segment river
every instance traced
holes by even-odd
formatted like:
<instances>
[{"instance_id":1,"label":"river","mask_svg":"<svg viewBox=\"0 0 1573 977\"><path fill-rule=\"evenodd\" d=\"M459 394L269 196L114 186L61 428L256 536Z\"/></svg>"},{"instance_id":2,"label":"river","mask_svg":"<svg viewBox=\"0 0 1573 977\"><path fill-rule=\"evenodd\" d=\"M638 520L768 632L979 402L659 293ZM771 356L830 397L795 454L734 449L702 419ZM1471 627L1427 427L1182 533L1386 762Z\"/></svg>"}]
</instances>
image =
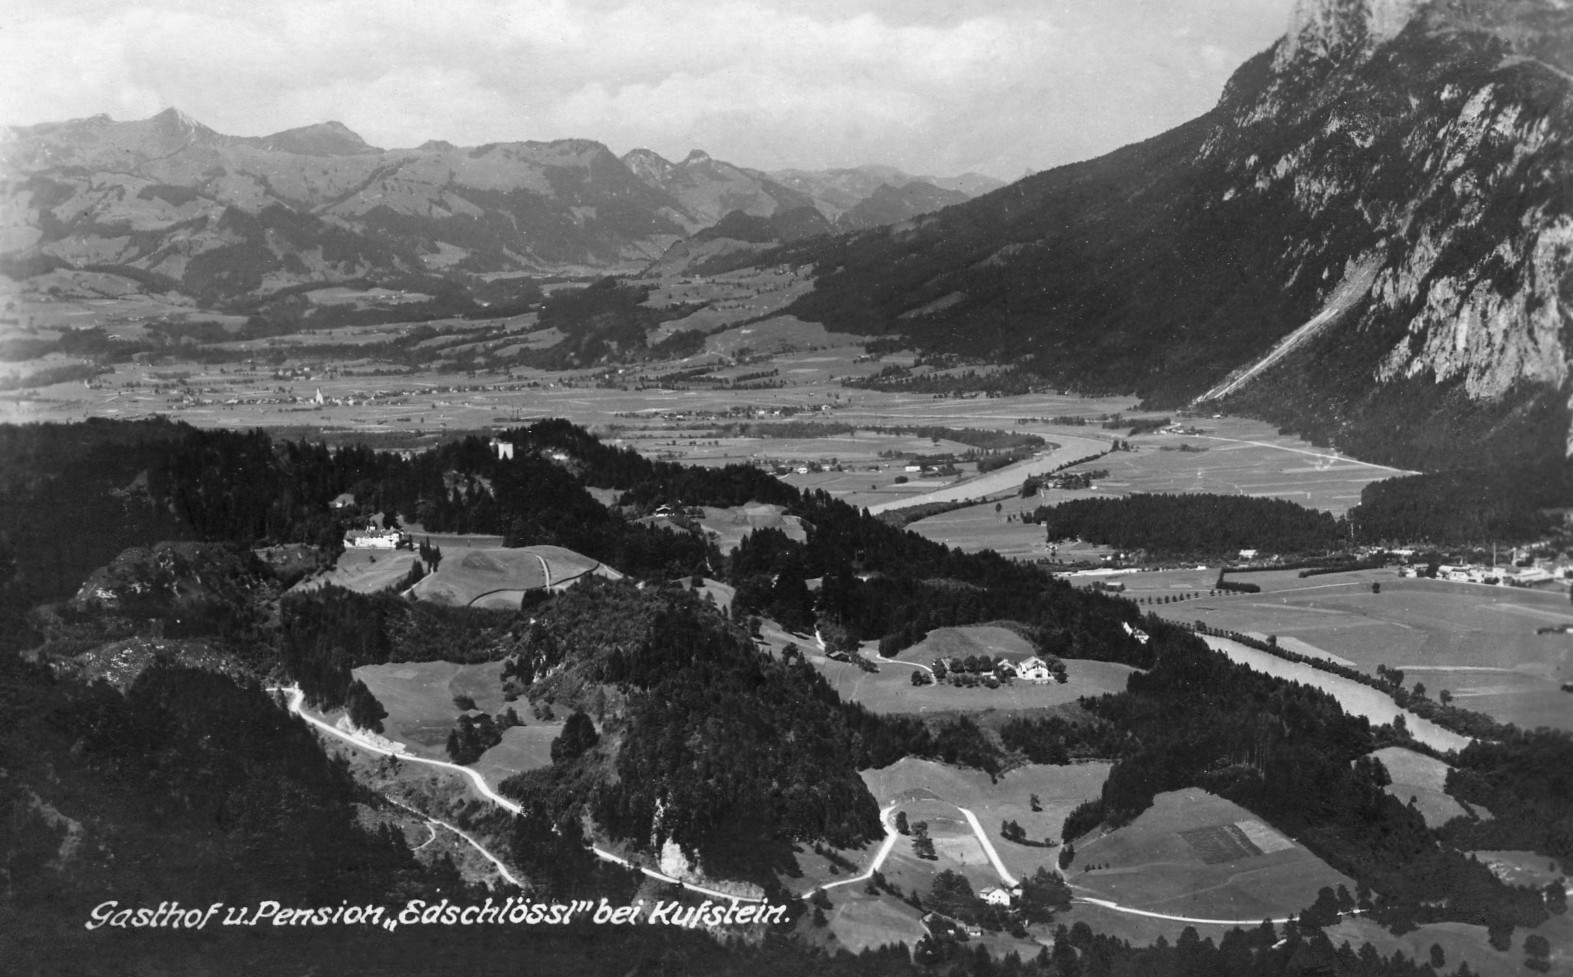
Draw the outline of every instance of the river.
<instances>
[{"instance_id":1,"label":"river","mask_svg":"<svg viewBox=\"0 0 1573 977\"><path fill-rule=\"evenodd\" d=\"M1472 739L1450 731L1397 705L1389 695L1359 682L1300 663L1286 660L1226 638L1203 636L1209 646L1226 654L1232 660L1262 673L1312 686L1332 694L1347 714L1365 717L1375 725L1390 724L1394 717L1402 713L1409 731L1415 740L1442 751L1459 750L1470 743Z\"/></svg>"}]
</instances>

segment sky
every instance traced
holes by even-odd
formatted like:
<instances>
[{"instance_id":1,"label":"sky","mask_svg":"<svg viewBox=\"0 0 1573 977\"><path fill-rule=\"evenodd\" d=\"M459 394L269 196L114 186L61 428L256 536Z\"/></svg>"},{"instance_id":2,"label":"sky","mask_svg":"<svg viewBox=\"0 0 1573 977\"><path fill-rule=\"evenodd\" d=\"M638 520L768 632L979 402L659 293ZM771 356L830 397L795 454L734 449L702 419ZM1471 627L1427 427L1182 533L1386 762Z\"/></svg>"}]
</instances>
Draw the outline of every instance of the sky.
<instances>
[{"instance_id":1,"label":"sky","mask_svg":"<svg viewBox=\"0 0 1573 977\"><path fill-rule=\"evenodd\" d=\"M1233 69L1285 33L1293 0L447 0L7 0L0 8L0 124L30 124L106 113L117 120L141 119L173 106L222 133L256 136L326 120L341 121L377 147L410 147L435 138L463 144L589 137L620 153L641 146L678 161L695 148L744 167L813 169L879 163L939 177L973 170L1004 179L1092 156L1163 131L1211 108Z\"/></svg>"}]
</instances>

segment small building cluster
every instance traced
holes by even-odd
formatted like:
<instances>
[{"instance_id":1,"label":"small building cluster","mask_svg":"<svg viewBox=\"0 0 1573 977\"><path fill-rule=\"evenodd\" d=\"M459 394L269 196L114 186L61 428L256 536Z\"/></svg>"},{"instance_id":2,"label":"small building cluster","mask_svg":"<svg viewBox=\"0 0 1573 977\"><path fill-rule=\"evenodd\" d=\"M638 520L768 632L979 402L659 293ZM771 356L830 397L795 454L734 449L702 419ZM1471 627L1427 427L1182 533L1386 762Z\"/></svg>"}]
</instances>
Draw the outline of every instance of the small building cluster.
<instances>
[{"instance_id":1,"label":"small building cluster","mask_svg":"<svg viewBox=\"0 0 1573 977\"><path fill-rule=\"evenodd\" d=\"M346 533L345 542L346 547L361 549L392 550L408 545L408 536L399 529L383 530L375 527L361 530L352 530Z\"/></svg>"},{"instance_id":2,"label":"small building cluster","mask_svg":"<svg viewBox=\"0 0 1573 977\"><path fill-rule=\"evenodd\" d=\"M1492 567L1472 564L1464 565L1441 564L1436 568L1435 579L1488 585L1525 587L1555 581L1559 576L1554 570L1542 566L1518 567ZM1428 576L1427 567L1419 565L1407 565L1399 568L1399 576L1404 577Z\"/></svg>"}]
</instances>

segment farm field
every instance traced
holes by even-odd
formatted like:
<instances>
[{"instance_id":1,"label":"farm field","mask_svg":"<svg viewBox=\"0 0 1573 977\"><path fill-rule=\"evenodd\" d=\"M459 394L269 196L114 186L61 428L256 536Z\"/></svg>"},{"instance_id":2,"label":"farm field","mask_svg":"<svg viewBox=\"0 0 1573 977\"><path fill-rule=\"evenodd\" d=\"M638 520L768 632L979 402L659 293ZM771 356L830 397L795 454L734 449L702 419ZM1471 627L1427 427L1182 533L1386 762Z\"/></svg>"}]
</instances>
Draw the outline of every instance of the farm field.
<instances>
[{"instance_id":1,"label":"farm field","mask_svg":"<svg viewBox=\"0 0 1573 977\"><path fill-rule=\"evenodd\" d=\"M987 502L927 517L908 524L906 528L926 538L966 552L975 552L988 549L1008 557L1025 560L1049 559L1050 553L1042 527L1019 521L1022 510L1030 512L1037 500L1014 497L1003 500L1001 511L995 512L995 502ZM1060 560L1099 559L1110 550L1085 544L1076 547L1060 546L1056 555ZM1009 515L1017 515L1017 521L1008 521Z\"/></svg>"},{"instance_id":2,"label":"farm field","mask_svg":"<svg viewBox=\"0 0 1573 977\"><path fill-rule=\"evenodd\" d=\"M1437 827L1458 816L1469 817L1472 810L1445 792L1445 783L1449 765L1444 762L1401 747L1388 747L1372 753L1387 770L1392 781L1386 788L1387 792L1405 804L1412 799L1429 827ZM1489 811L1477 808L1473 811L1481 817L1489 817Z\"/></svg>"},{"instance_id":3,"label":"farm field","mask_svg":"<svg viewBox=\"0 0 1573 977\"><path fill-rule=\"evenodd\" d=\"M1429 960L1432 945L1442 946L1445 960L1444 972L1451 973L1465 962L1475 974L1485 975L1534 973L1523 967L1523 941L1530 931L1515 929L1511 938L1511 950L1502 953L1489 945L1485 927L1456 922L1427 924L1397 937L1372 920L1354 917L1344 919L1324 932L1336 946L1347 939L1354 947L1369 941L1384 957L1399 951L1418 962ZM1533 931L1545 936L1552 946L1550 973L1563 975L1573 972L1573 917L1554 916Z\"/></svg>"},{"instance_id":4,"label":"farm field","mask_svg":"<svg viewBox=\"0 0 1573 977\"><path fill-rule=\"evenodd\" d=\"M1248 929L1252 927L1185 922L1149 917L1123 912L1088 902L1076 901L1070 909L1056 917L1056 923L1071 927L1079 922L1087 925L1095 932L1114 936L1128 941L1135 945L1150 945L1161 936L1172 945L1187 927L1193 928L1203 940L1211 938L1216 945L1230 931L1237 928Z\"/></svg>"},{"instance_id":5,"label":"farm field","mask_svg":"<svg viewBox=\"0 0 1573 977\"><path fill-rule=\"evenodd\" d=\"M1287 917L1312 904L1320 888L1344 885L1353 893L1356 884L1239 806L1196 788L1158 794L1152 807L1130 824L1106 834L1079 838L1067 879L1077 894L1105 899L1130 908L1198 918L1252 920Z\"/></svg>"},{"instance_id":6,"label":"farm field","mask_svg":"<svg viewBox=\"0 0 1573 977\"><path fill-rule=\"evenodd\" d=\"M1219 572L1217 566L1207 567L1197 567L1109 574L1080 573L1071 575L1068 579L1074 586L1088 586L1099 581L1122 584L1125 589L1123 595L1131 599L1168 597L1172 599L1188 598L1189 594L1200 594L1204 596L1215 587Z\"/></svg>"},{"instance_id":7,"label":"farm field","mask_svg":"<svg viewBox=\"0 0 1573 977\"><path fill-rule=\"evenodd\" d=\"M1489 866L1496 875L1511 884L1541 888L1561 877L1571 893L1573 885L1566 882L1571 868L1543 855L1528 851L1500 851L1482 850L1473 853L1475 857Z\"/></svg>"},{"instance_id":8,"label":"farm field","mask_svg":"<svg viewBox=\"0 0 1573 977\"><path fill-rule=\"evenodd\" d=\"M479 711L495 714L505 707L501 686L501 662L465 665L445 661L393 663L358 667L352 671L353 676L363 682L389 713L384 723L386 737L405 743L416 754L437 759L447 759L445 749L448 734L461 711L452 700L459 694L471 695Z\"/></svg>"},{"instance_id":9,"label":"farm field","mask_svg":"<svg viewBox=\"0 0 1573 977\"><path fill-rule=\"evenodd\" d=\"M881 843L882 838L857 848L837 849L832 851L853 865L850 871L832 862L811 847L799 843L794 846L794 858L801 873L800 877L786 879L782 882L788 890L801 895L826 884L832 887L829 891L833 895L845 888L862 888L865 883L855 883L838 884L862 874L876 855Z\"/></svg>"},{"instance_id":10,"label":"farm field","mask_svg":"<svg viewBox=\"0 0 1573 977\"><path fill-rule=\"evenodd\" d=\"M1130 421L1162 416L1137 410L1127 397L1088 398L1049 392L1009 397L934 398L930 395L845 388L841 380L870 374L891 363L911 364L910 352L866 358L861 339L786 316L764 317L811 284L787 271L769 270L697 279L658 279L650 305L709 300L706 310L662 326L662 334L701 327L708 332L705 349L684 361L549 373L504 362L510 351L549 344L556 335L536 329L534 314L489 321L456 319L349 326L214 346L232 357L226 364L161 357L157 363L122 362L87 388L78 382L28 389L0 399L0 417L15 421L165 415L200 426L312 428L339 439L394 433L410 444L430 444L452 432L493 430L555 415L618 437L645 453L708 464L756 456L873 464L882 445L826 443L713 446L692 435L708 423L772 410L868 428L929 425L982 428L1036 434L1061 447L1043 458L1069 458L1079 445L1098 452L1130 429L1100 427L1101 416L1120 412ZM1256 422L1216 417L1200 421L1197 435L1145 434L1130 439L1137 451L1116 453L1093 463L1112 472L1099 492L1220 490L1279 495L1339 510L1363 482L1392 472L1336 457ZM101 323L126 336L140 336L145 322L160 315L237 325L238 320L136 294L124 295L123 283L101 295L86 286L81 298L27 303L23 313L45 330ZM958 498L1017 488L1030 463L960 488L895 483L894 469L791 476L804 487L825 489L859 506L900 502L938 492ZM767 386L728 389L723 383L676 390L653 380L702 365L720 379L774 369ZM433 352L432 367L416 372L380 357L379 346L417 329L436 332L420 346ZM311 294L312 302L393 305L412 297L325 287ZM460 370L452 354L463 349L480 356L476 371ZM506 334L481 341L478 334L501 326ZM1182 445L1209 447L1207 452L1165 451ZM1067 417L1090 417L1088 425L1056 423Z\"/></svg>"},{"instance_id":11,"label":"farm field","mask_svg":"<svg viewBox=\"0 0 1573 977\"><path fill-rule=\"evenodd\" d=\"M615 574L594 560L570 550L554 546L533 546L518 548L477 548L444 556L437 571L422 578L412 590L421 599L456 605L516 610L525 592L546 587L558 588L588 573Z\"/></svg>"},{"instance_id":12,"label":"farm field","mask_svg":"<svg viewBox=\"0 0 1573 977\"><path fill-rule=\"evenodd\" d=\"M927 798L938 813L955 817L954 805L962 805L974 813L1008 870L1019 879L1032 874L1040 867L1053 868L1060 848L1029 846L1006 840L1000 835L1000 824L1009 819L1021 825L1028 839L1060 841L1064 819L1079 803L1098 797L1111 765L1103 762L1081 763L1062 766L1030 764L1004 771L995 781L982 772L909 757L882 769L864 771L861 776L881 806L900 800L899 810L907 810L909 821L918 819L916 806L905 798ZM1032 811L1031 796L1037 795L1041 811Z\"/></svg>"},{"instance_id":13,"label":"farm field","mask_svg":"<svg viewBox=\"0 0 1573 977\"><path fill-rule=\"evenodd\" d=\"M827 931L836 938L827 945L854 953L891 944L913 945L928 932L921 921L923 913L908 904L885 895L869 896L861 885L851 885L829 890L833 908L825 913L828 922Z\"/></svg>"},{"instance_id":14,"label":"farm field","mask_svg":"<svg viewBox=\"0 0 1573 977\"><path fill-rule=\"evenodd\" d=\"M927 664L938 658L965 657L980 655L1005 658L1012 661L1020 661L1035 654L1030 641L1008 628L995 626L978 625L972 626L935 628L926 635L923 640L895 655L898 660Z\"/></svg>"},{"instance_id":15,"label":"farm field","mask_svg":"<svg viewBox=\"0 0 1573 977\"><path fill-rule=\"evenodd\" d=\"M799 517L783 515L782 506L757 503L727 508L704 507L705 516L698 521L706 531L714 534L715 542L724 556L740 545L742 539L757 529L768 528L779 529L791 539L801 542L807 537Z\"/></svg>"},{"instance_id":16,"label":"farm field","mask_svg":"<svg viewBox=\"0 0 1573 977\"><path fill-rule=\"evenodd\" d=\"M563 725L561 721L546 723L540 722L523 712L519 713L528 725L514 727L504 730L502 742L486 751L471 767L483 775L489 784L495 789L501 781L515 773L550 766L550 745L561 733Z\"/></svg>"},{"instance_id":17,"label":"farm field","mask_svg":"<svg viewBox=\"0 0 1573 977\"><path fill-rule=\"evenodd\" d=\"M1121 664L1066 658L1069 682L1036 685L1018 681L994 690L982 687L967 688L931 684L919 687L911 685L911 672L929 664L925 659L908 660L913 649L909 649L893 660L881 659L871 653L864 655L878 664L878 673L867 673L854 664L832 660L819 655L809 656L842 698L859 703L877 714L997 710L1003 712L1023 711L1070 703L1082 696L1124 691L1127 677L1135 669Z\"/></svg>"},{"instance_id":18,"label":"farm field","mask_svg":"<svg viewBox=\"0 0 1573 977\"><path fill-rule=\"evenodd\" d=\"M331 570L302 580L291 589L297 592L311 591L330 584L358 593L369 594L395 587L404 580L416 558L416 554L409 550L375 550L346 548Z\"/></svg>"},{"instance_id":19,"label":"farm field","mask_svg":"<svg viewBox=\"0 0 1573 977\"><path fill-rule=\"evenodd\" d=\"M970 827L954 805L933 800L907 799L901 802L900 809L906 813L910 823L926 823L935 848L936 860L920 859L914 851L911 836L904 836L898 839L881 870L887 881L904 893L917 892L927 894L934 877L943 871L951 870L966 877L976 892L1001 884Z\"/></svg>"},{"instance_id":20,"label":"farm field","mask_svg":"<svg viewBox=\"0 0 1573 977\"><path fill-rule=\"evenodd\" d=\"M1208 636L1203 639L1213 648L1223 652L1236 662L1247 665L1256 671L1319 688L1334 696L1346 713L1364 717L1376 726L1390 724L1397 715L1403 715L1410 734L1417 740L1442 751L1461 749L1470 742L1468 738L1452 732L1397 706L1390 696L1369 686L1301 663L1288 661L1228 639Z\"/></svg>"},{"instance_id":21,"label":"farm field","mask_svg":"<svg viewBox=\"0 0 1573 977\"><path fill-rule=\"evenodd\" d=\"M1208 493L1282 498L1339 515L1357 503L1364 485L1407 472L1346 458L1329 449L1318 449L1276 432L1270 425L1245 419L1220 417L1193 421L1199 435L1156 433L1133 438L1136 452L1115 452L1079 468L1108 470L1108 476L1097 483L1098 492L1109 495L1144 493Z\"/></svg>"},{"instance_id":22,"label":"farm field","mask_svg":"<svg viewBox=\"0 0 1573 977\"><path fill-rule=\"evenodd\" d=\"M1371 675L1379 663L1403 670L1408 687L1421 682L1433 698L1446 688L1459 705L1526 728L1542 726L1573 730L1573 698L1559 690L1561 683L1573 680L1573 635L1535 633L1537 628L1573 621L1565 593L1399 577L1391 570L1373 570L1303 578L1291 571L1243 574L1235 578L1259 584L1263 593L1190 601L1162 614L1177 620L1200 620L1219 628L1289 637L1350 662ZM1371 593L1373 583L1381 586L1380 594Z\"/></svg>"},{"instance_id":23,"label":"farm field","mask_svg":"<svg viewBox=\"0 0 1573 977\"><path fill-rule=\"evenodd\" d=\"M331 571L304 579L295 586L295 591L307 591L329 584L360 593L373 593L398 584L407 574L416 557L415 550L382 550L345 548ZM442 550L445 558L450 555L462 559L463 551L501 546L502 537L491 535L428 534L417 526L406 526L413 540L433 543Z\"/></svg>"}]
</instances>

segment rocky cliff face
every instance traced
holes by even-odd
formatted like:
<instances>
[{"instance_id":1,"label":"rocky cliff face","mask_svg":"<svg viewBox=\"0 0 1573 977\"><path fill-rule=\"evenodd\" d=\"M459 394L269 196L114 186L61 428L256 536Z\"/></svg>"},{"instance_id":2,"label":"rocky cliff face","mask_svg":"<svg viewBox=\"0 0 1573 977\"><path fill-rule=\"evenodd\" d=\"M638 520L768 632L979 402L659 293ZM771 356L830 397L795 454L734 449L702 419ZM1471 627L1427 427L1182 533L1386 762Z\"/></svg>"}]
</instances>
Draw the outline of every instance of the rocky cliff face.
<instances>
[{"instance_id":1,"label":"rocky cliff face","mask_svg":"<svg viewBox=\"0 0 1573 977\"><path fill-rule=\"evenodd\" d=\"M1302 56L1333 59L1364 53L1398 36L1421 5L1423 0L1297 0L1288 31L1277 49L1274 68L1282 70Z\"/></svg>"},{"instance_id":2,"label":"rocky cliff face","mask_svg":"<svg viewBox=\"0 0 1573 977\"><path fill-rule=\"evenodd\" d=\"M942 213L790 256L820 263L820 289L796 310L848 329L904 332L923 345L964 352L986 342L994 356L1024 364L1056 382L1096 391L1136 391L1157 407L1197 402L1266 416L1352 450L1416 465L1569 456L1573 327L1573 141L1572 10L1557 0L1436 0L1303 0L1284 40L1238 69L1213 112L1166 134L1089 162L1049 171Z\"/></svg>"},{"instance_id":3,"label":"rocky cliff face","mask_svg":"<svg viewBox=\"0 0 1573 977\"><path fill-rule=\"evenodd\" d=\"M1332 370L1361 377L1363 392L1347 382L1332 385L1356 404L1372 405L1399 395L1435 403L1445 416L1469 412L1475 432L1489 414L1511 427L1513 415L1526 412L1558 428L1540 446L1545 451L1559 433L1563 455L1573 455L1573 433L1568 427L1570 363L1573 359L1573 172L1569 152L1573 128L1573 81L1558 65L1538 58L1538 46L1521 29L1559 11L1550 3L1503 3L1483 17L1480 5L1385 0L1304 0L1262 86L1231 88L1220 107L1221 125L1197 155L1200 163L1220 165L1230 180L1224 196L1313 220L1333 218L1350 238L1343 272L1324 263L1339 256L1315 239L1285 251L1280 262L1290 282L1307 271L1307 259L1322 258L1324 283L1315 300L1344 306L1328 332L1284 365L1322 383ZM1263 411L1270 396L1259 387L1241 389L1239 403ZM1355 417L1338 418L1325 398L1318 411L1323 425L1358 423Z\"/></svg>"}]
</instances>

